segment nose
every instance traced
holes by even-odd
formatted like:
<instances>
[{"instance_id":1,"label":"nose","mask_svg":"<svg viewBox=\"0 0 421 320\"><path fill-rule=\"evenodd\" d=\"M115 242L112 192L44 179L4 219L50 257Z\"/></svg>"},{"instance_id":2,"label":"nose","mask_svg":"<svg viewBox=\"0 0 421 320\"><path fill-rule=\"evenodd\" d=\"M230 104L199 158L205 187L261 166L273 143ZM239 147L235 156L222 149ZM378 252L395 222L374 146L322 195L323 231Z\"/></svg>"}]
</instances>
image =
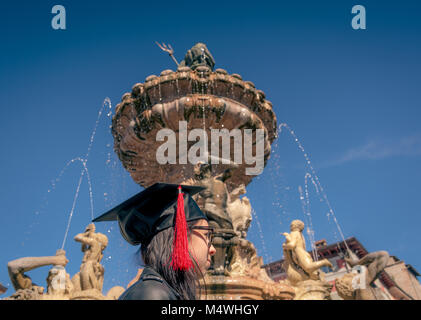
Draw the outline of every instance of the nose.
<instances>
[{"instance_id":1,"label":"nose","mask_svg":"<svg viewBox=\"0 0 421 320\"><path fill-rule=\"evenodd\" d=\"M212 256L216 253L216 250L214 246L212 244L209 249L209 255Z\"/></svg>"}]
</instances>

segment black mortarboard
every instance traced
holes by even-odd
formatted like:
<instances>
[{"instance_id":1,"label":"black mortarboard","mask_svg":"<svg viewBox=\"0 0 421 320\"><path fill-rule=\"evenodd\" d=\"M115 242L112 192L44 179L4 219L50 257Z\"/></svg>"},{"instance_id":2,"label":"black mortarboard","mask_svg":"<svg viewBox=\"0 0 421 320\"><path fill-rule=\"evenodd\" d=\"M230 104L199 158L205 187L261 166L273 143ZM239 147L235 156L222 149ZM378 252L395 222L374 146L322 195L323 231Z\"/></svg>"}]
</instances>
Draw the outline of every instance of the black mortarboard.
<instances>
[{"instance_id":1,"label":"black mortarboard","mask_svg":"<svg viewBox=\"0 0 421 320\"><path fill-rule=\"evenodd\" d=\"M186 222L201 219L207 219L206 215L203 213L197 204L192 198L193 195L205 189L204 187L169 184L163 183L156 183L100 216L94 219L93 222L104 221L112 221L117 220L119 224L122 236L132 245L144 244L148 244L154 235L161 231L173 226L181 220L182 224ZM183 233L182 237L184 238L184 232L182 231L178 234ZM173 239L180 239L175 237Z\"/></svg>"}]
</instances>

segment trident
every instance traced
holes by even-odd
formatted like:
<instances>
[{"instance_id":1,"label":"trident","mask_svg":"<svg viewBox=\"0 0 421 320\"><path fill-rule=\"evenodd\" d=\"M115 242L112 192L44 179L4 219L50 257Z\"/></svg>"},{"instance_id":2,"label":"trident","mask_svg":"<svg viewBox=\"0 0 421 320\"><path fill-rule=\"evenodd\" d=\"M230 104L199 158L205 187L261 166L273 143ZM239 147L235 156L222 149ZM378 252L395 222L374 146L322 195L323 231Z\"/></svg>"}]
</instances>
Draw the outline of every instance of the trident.
<instances>
[{"instance_id":1,"label":"trident","mask_svg":"<svg viewBox=\"0 0 421 320\"><path fill-rule=\"evenodd\" d=\"M162 44L162 45L157 42L154 42L165 52L167 52L174 61L176 64L178 68L179 64L173 54L175 52L169 43L168 46L163 43Z\"/></svg>"}]
</instances>

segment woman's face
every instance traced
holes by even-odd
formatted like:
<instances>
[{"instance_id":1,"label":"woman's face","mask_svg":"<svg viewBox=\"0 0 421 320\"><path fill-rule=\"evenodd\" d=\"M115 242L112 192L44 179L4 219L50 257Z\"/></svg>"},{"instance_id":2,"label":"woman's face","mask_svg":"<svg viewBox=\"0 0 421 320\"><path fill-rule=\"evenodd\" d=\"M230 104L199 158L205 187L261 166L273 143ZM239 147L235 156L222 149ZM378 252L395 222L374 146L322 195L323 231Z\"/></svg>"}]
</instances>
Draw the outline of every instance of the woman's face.
<instances>
[{"instance_id":1,"label":"woman's face","mask_svg":"<svg viewBox=\"0 0 421 320\"><path fill-rule=\"evenodd\" d=\"M189 246L190 252L193 257L197 263L200 270L203 275L206 271L210 266L211 260L211 256L215 254L216 250L210 241L212 231L203 228L209 227L208 222L204 219L200 219L192 226L189 238ZM199 227L196 230L195 227Z\"/></svg>"}]
</instances>

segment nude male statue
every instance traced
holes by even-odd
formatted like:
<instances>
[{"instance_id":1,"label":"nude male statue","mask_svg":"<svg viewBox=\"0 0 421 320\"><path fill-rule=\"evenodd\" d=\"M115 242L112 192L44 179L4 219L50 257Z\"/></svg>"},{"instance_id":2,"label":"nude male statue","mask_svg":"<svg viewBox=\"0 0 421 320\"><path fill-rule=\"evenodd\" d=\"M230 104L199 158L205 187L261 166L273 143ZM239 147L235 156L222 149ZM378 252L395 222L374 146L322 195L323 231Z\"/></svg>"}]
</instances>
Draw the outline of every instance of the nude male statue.
<instances>
[{"instance_id":1,"label":"nude male statue","mask_svg":"<svg viewBox=\"0 0 421 320\"><path fill-rule=\"evenodd\" d=\"M307 251L305 245L305 241L302 232L304 229L304 223L298 219L291 222L290 228L291 232L282 234L286 237L286 241L282 246L283 248L288 278L291 282L298 282L308 280L321 280L319 270L322 266L327 266L333 269L333 265L326 259L315 262Z\"/></svg>"},{"instance_id":2,"label":"nude male statue","mask_svg":"<svg viewBox=\"0 0 421 320\"><path fill-rule=\"evenodd\" d=\"M384 251L376 251L366 255L362 258L358 260L354 260L350 258L345 258L345 261L352 267L359 265L367 267L367 272L366 285L370 285L377 279L388 264L389 256L388 252Z\"/></svg>"},{"instance_id":3,"label":"nude male statue","mask_svg":"<svg viewBox=\"0 0 421 320\"><path fill-rule=\"evenodd\" d=\"M68 261L63 250L58 250L55 256L35 257L27 257L21 258L8 262L8 268L9 276L11 280L12 284L16 291L20 289L31 289L35 287L43 288L33 283L31 278L24 273L33 269L49 265L61 266L65 267Z\"/></svg>"},{"instance_id":4,"label":"nude male statue","mask_svg":"<svg viewBox=\"0 0 421 320\"><path fill-rule=\"evenodd\" d=\"M102 288L104 276L104 268L100 263L103 257L103 252L109 242L106 236L100 233L95 233L95 225L92 223L87 226L84 233L81 233L75 236L74 240L82 243L81 249L84 254L79 272L71 279L77 290L83 290L96 289L102 292Z\"/></svg>"},{"instance_id":5,"label":"nude male statue","mask_svg":"<svg viewBox=\"0 0 421 320\"><path fill-rule=\"evenodd\" d=\"M388 252L384 251L376 251L378 252L373 252L366 255L360 259L354 259L348 258L352 255L349 252L344 260L352 267L359 266L363 266L362 272L364 277L360 278L359 282L353 283L357 279L355 273L347 273L342 278L336 279L335 284L338 295L345 300L382 300L384 297L381 291L374 283L388 264L389 256ZM408 299L405 295L403 299ZM360 284L357 286L354 284Z\"/></svg>"},{"instance_id":6,"label":"nude male statue","mask_svg":"<svg viewBox=\"0 0 421 320\"><path fill-rule=\"evenodd\" d=\"M72 286L68 274L65 273L64 268L67 264L68 260L65 256L65 251L61 249L57 251L55 256L33 257L27 257L21 258L8 262L8 272L13 286L16 291L16 293L11 296L10 299L37 299L44 294L44 287L38 285L32 282L32 279L27 275L25 273L36 268L49 265L55 266L50 270L49 277L47 280L48 288L48 292L50 295L53 289L52 287L55 283L48 281L53 279L53 274L52 270L59 268L63 268L63 272L65 276L63 285L63 293L72 291Z\"/></svg>"}]
</instances>

